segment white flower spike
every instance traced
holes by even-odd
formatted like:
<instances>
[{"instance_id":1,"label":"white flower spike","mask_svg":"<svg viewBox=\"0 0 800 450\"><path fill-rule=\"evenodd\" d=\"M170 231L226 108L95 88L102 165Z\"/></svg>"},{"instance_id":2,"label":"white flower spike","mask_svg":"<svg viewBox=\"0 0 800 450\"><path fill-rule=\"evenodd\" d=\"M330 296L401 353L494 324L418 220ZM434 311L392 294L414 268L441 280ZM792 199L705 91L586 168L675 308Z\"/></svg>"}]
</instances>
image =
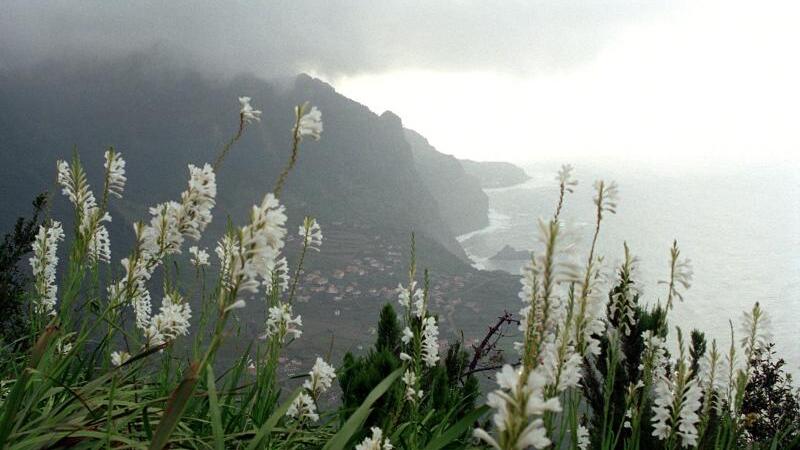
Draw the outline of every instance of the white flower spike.
<instances>
[{"instance_id":1,"label":"white flower spike","mask_svg":"<svg viewBox=\"0 0 800 450\"><path fill-rule=\"evenodd\" d=\"M57 286L55 282L57 265L59 260L57 254L58 242L64 240L64 234L61 224L55 220L48 225L40 226L33 245L33 255L29 260L33 273L35 282L34 286L37 294L35 301L35 312L42 314L55 315L55 309L57 290Z\"/></svg>"},{"instance_id":2,"label":"white flower spike","mask_svg":"<svg viewBox=\"0 0 800 450\"><path fill-rule=\"evenodd\" d=\"M323 131L323 127L320 110L315 106L308 109L309 105L306 103L301 106L297 107L296 113L299 118L297 128L298 137L302 140L304 138L309 137L315 140L319 140Z\"/></svg>"},{"instance_id":3,"label":"white flower spike","mask_svg":"<svg viewBox=\"0 0 800 450\"><path fill-rule=\"evenodd\" d=\"M262 111L254 109L250 104L251 98L247 96L243 96L238 98L241 105L240 114L241 119L244 124L250 123L254 121L256 122L260 122L260 118Z\"/></svg>"}]
</instances>

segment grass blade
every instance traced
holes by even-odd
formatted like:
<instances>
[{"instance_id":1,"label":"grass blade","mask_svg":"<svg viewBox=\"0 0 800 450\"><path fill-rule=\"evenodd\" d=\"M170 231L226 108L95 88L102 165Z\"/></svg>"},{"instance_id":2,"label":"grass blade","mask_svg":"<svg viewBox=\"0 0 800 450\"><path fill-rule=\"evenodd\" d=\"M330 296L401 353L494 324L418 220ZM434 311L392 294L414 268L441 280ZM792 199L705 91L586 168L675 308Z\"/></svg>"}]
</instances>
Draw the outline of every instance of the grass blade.
<instances>
[{"instance_id":1,"label":"grass blade","mask_svg":"<svg viewBox=\"0 0 800 450\"><path fill-rule=\"evenodd\" d=\"M433 440L426 446L424 450L438 450L444 447L463 434L467 430L473 426L474 422L482 416L489 410L489 406L483 405L465 416L460 420L445 431L444 433Z\"/></svg>"},{"instance_id":2,"label":"grass blade","mask_svg":"<svg viewBox=\"0 0 800 450\"><path fill-rule=\"evenodd\" d=\"M282 416L283 417L286 413L286 412L294 400L300 393L303 388L299 388L292 393L292 394L282 405L275 409L275 410L260 428L248 446L246 450L254 450L258 448L262 448L260 445L261 441L270 433Z\"/></svg>"},{"instance_id":3,"label":"grass blade","mask_svg":"<svg viewBox=\"0 0 800 450\"><path fill-rule=\"evenodd\" d=\"M372 390L364 401L348 419L342 427L323 448L323 450L343 450L352 437L357 433L368 416L371 410L372 405L386 392L403 372L405 368L399 368L388 376Z\"/></svg>"},{"instance_id":4,"label":"grass blade","mask_svg":"<svg viewBox=\"0 0 800 450\"><path fill-rule=\"evenodd\" d=\"M160 450L165 447L172 433L179 422L187 405L189 400L192 396L198 380L200 367L199 363L195 362L190 367L184 379L180 384L173 392L168 402L167 407L156 430L150 446L150 450Z\"/></svg>"},{"instance_id":5,"label":"grass blade","mask_svg":"<svg viewBox=\"0 0 800 450\"><path fill-rule=\"evenodd\" d=\"M31 351L30 361L28 367L23 370L15 382L11 392L3 405L5 410L0 418L0 447L5 448L8 443L7 441L12 432L19 406L25 394L27 383L32 371L27 369L37 369L41 360L48 348L51 341L58 331L58 327L55 323L55 319L46 328L33 347Z\"/></svg>"},{"instance_id":6,"label":"grass blade","mask_svg":"<svg viewBox=\"0 0 800 450\"><path fill-rule=\"evenodd\" d=\"M211 423L214 441L214 446L216 450L224 450L224 435L222 425L221 416L215 384L216 382L212 367L210 365L207 369L207 376L208 392Z\"/></svg>"}]
</instances>

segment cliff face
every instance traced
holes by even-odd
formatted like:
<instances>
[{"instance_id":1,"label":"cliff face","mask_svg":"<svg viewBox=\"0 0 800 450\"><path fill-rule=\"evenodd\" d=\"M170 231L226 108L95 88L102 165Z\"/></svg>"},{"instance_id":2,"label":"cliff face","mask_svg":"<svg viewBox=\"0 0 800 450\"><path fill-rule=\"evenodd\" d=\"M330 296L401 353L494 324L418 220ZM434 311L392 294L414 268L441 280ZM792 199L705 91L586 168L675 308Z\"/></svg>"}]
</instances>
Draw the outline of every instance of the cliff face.
<instances>
[{"instance_id":1,"label":"cliff face","mask_svg":"<svg viewBox=\"0 0 800 450\"><path fill-rule=\"evenodd\" d=\"M325 83L302 75L295 79L268 82L247 76L230 81L210 80L189 71L152 69L147 58L132 58L87 69L48 67L28 74L0 77L0 195L4 200L1 226L6 230L17 215L27 213L31 198L46 189L59 196L54 184L56 159L69 159L75 145L97 192L102 184L102 153L112 143L126 158L129 181L124 201L114 203L112 234L130 235L130 222L147 218L147 206L176 198L185 185L188 174L186 164L213 161L221 146L237 129L238 95L251 96L255 107L264 111L261 122L250 125L241 141L235 145L218 172L219 196L213 229L207 234L218 235L224 227L227 215L237 224L246 219L248 208L273 187L278 174L289 160L293 106L307 100L321 109L325 128L321 141L304 140L295 170L290 175L282 197L294 223L307 214L317 217L321 223L361 224L407 235L412 231L428 236L464 261L467 257L454 238L455 234L438 209L439 204L422 177L399 118L390 113L378 116L365 107L341 95ZM69 217L66 201L55 198L53 216Z\"/></svg>"},{"instance_id":2,"label":"cliff face","mask_svg":"<svg viewBox=\"0 0 800 450\"><path fill-rule=\"evenodd\" d=\"M480 162L469 160L460 160L461 164L467 174L476 177L484 188L498 188L511 186L525 182L530 178L523 169L510 163L504 162Z\"/></svg>"},{"instance_id":3,"label":"cliff face","mask_svg":"<svg viewBox=\"0 0 800 450\"><path fill-rule=\"evenodd\" d=\"M406 129L405 134L413 152L418 173L437 202L442 216L450 228L457 234L462 234L482 228L488 225L488 196L483 192L480 180L473 176L467 174L457 158L438 152L423 136L412 130Z\"/></svg>"},{"instance_id":4,"label":"cliff face","mask_svg":"<svg viewBox=\"0 0 800 450\"><path fill-rule=\"evenodd\" d=\"M311 211L322 210L334 220L346 222L354 218L404 233L416 232L423 233L444 245L450 252L466 261L466 255L454 238L455 234L444 218L434 195L421 178L410 146L405 137L401 119L389 111L377 117L366 107L336 93L330 86L306 76L299 76L290 96L295 103L307 99L322 109L325 126L324 140L315 146L313 155L303 159L294 179L299 181L291 194L298 202L306 202ZM301 176L309 178L313 183L300 181ZM288 148L288 133L287 138L284 148ZM277 129L272 135L280 136Z\"/></svg>"}]
</instances>

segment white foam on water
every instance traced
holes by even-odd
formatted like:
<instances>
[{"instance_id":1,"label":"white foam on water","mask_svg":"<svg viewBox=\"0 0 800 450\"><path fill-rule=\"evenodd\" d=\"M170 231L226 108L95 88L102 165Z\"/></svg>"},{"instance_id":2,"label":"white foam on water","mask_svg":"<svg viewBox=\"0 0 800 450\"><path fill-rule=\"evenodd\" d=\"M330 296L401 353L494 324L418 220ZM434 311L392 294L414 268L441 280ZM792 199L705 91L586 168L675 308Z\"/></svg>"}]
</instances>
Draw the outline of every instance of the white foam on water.
<instances>
[{"instance_id":1,"label":"white foam on water","mask_svg":"<svg viewBox=\"0 0 800 450\"><path fill-rule=\"evenodd\" d=\"M463 243L473 237L481 235L494 233L498 231L506 230L511 228L511 216L503 214L493 209L489 209L488 213L489 225L481 229L470 232L457 236L456 239L459 243Z\"/></svg>"}]
</instances>

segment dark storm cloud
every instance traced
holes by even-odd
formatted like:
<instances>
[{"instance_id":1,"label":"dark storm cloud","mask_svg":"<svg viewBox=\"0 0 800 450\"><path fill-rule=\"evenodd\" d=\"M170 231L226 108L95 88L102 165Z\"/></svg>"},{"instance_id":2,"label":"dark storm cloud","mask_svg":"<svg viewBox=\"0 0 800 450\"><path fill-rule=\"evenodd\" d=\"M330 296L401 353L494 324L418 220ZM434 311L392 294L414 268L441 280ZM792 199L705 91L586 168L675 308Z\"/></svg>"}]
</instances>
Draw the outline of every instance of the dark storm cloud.
<instances>
[{"instance_id":1,"label":"dark storm cloud","mask_svg":"<svg viewBox=\"0 0 800 450\"><path fill-rule=\"evenodd\" d=\"M7 68L53 58L96 58L154 49L215 72L228 74L248 71L267 76L309 70L335 75L414 67L438 70L476 70L487 69L522 73L567 68L591 59L621 25L663 8L659 2L619 2L580 0L555 0L547 2L467 0L457 1L346 1L342 0L314 1L49 1L6 0L0 8L0 65Z\"/></svg>"}]
</instances>

